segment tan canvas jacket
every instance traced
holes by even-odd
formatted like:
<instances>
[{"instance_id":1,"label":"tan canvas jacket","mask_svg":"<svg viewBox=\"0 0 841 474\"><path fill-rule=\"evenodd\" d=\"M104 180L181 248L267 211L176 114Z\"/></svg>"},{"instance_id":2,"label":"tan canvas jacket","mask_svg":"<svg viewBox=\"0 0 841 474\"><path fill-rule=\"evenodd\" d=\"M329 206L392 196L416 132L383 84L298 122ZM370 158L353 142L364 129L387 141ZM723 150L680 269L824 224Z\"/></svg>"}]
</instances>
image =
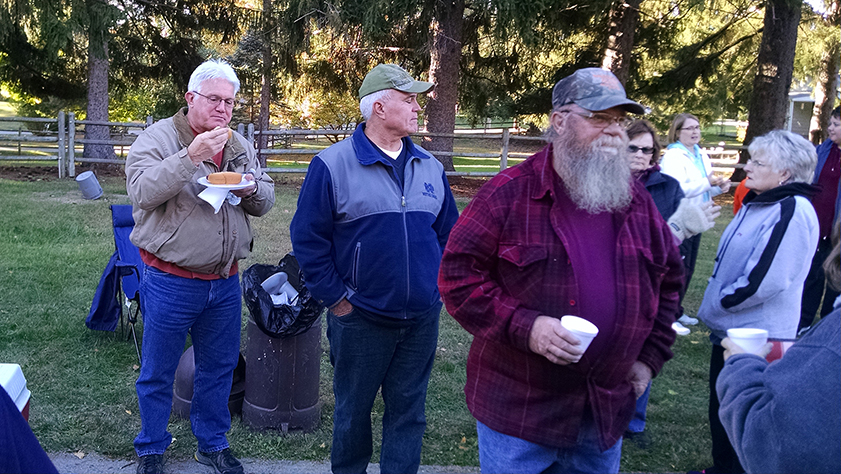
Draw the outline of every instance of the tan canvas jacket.
<instances>
[{"instance_id":1,"label":"tan canvas jacket","mask_svg":"<svg viewBox=\"0 0 841 474\"><path fill-rule=\"evenodd\" d=\"M176 115L153 124L140 135L130 149L126 162L127 190L132 203L135 226L131 236L132 242L163 260L194 272L219 275L228 278L232 263L249 255L253 237L248 215L261 216L271 210L275 197L272 179L261 170L253 147L235 131L224 148L221 170L209 158L196 167L187 156L187 149L194 137L183 108ZM212 206L197 196L205 187L197 183L197 179L218 171L233 171L243 173L253 169L257 185L257 191L236 206L225 203L217 214Z\"/></svg>"}]
</instances>

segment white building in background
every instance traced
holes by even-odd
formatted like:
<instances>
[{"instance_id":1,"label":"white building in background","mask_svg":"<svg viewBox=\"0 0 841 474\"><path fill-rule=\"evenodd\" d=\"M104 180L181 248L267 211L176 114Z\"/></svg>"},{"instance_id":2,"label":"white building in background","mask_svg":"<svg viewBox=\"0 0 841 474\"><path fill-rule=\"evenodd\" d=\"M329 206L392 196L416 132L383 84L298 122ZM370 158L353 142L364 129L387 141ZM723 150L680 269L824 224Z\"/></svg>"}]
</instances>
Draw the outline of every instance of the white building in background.
<instances>
[{"instance_id":1,"label":"white building in background","mask_svg":"<svg viewBox=\"0 0 841 474\"><path fill-rule=\"evenodd\" d=\"M808 140L810 123L815 102L811 90L792 90L789 94L789 108L786 119L785 129L802 136Z\"/></svg>"}]
</instances>

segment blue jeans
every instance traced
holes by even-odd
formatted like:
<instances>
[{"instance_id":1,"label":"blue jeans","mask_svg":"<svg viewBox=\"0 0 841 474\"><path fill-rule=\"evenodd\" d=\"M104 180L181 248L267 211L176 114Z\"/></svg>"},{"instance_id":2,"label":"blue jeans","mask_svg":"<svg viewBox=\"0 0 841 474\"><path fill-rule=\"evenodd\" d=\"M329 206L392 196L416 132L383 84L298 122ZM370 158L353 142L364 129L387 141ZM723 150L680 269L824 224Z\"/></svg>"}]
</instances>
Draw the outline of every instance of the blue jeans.
<instances>
[{"instance_id":1,"label":"blue jeans","mask_svg":"<svg viewBox=\"0 0 841 474\"><path fill-rule=\"evenodd\" d=\"M650 395L651 385L650 381L644 393L637 399L635 413L626 431L633 433L641 433L644 431L646 423L646 417L647 407Z\"/></svg>"},{"instance_id":2,"label":"blue jeans","mask_svg":"<svg viewBox=\"0 0 841 474\"><path fill-rule=\"evenodd\" d=\"M143 319L142 366L136 384L142 427L133 444L139 456L164 453L173 438L167 430L172 404L174 376L189 330L192 340L195 357L195 378L190 421L200 452L216 452L229 447L226 435L231 423L227 402L230 395L233 371L238 361L241 325L241 293L238 276L210 281L183 278L166 273L147 266L140 289Z\"/></svg>"},{"instance_id":3,"label":"blue jeans","mask_svg":"<svg viewBox=\"0 0 841 474\"><path fill-rule=\"evenodd\" d=\"M380 470L383 474L390 473L413 474L419 469L423 433L426 427L425 408L426 393L437 344L439 315L441 308L440 302L428 313L406 327L390 327L374 323L356 310L340 318L328 311L328 338L330 342L330 359L334 369L333 387L335 399L333 438L331 464L333 473L365 473L372 455L372 429L371 412L376 395L381 386L384 406Z\"/></svg>"},{"instance_id":4,"label":"blue jeans","mask_svg":"<svg viewBox=\"0 0 841 474\"><path fill-rule=\"evenodd\" d=\"M570 448L557 448L538 444L497 432L477 421L480 468L483 474L504 473L517 474L536 473L591 473L595 474L618 473L620 465L622 440L617 441L614 446L603 452L599 449L598 438L598 431L591 415L585 415L577 445Z\"/></svg>"}]
</instances>

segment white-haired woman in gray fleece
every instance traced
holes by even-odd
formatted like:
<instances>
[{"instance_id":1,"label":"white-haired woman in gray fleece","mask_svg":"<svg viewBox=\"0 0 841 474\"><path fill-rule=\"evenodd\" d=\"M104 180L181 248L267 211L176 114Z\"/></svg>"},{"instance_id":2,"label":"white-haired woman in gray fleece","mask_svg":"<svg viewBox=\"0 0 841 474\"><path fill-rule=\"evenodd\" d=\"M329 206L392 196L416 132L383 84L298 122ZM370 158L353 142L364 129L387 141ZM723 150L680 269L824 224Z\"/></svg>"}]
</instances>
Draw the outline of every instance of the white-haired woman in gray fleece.
<instances>
[{"instance_id":1,"label":"white-haired woman in gray fleece","mask_svg":"<svg viewBox=\"0 0 841 474\"><path fill-rule=\"evenodd\" d=\"M752 159L744 166L747 174L746 187L751 191L745 196L742 207L723 233L718 248L714 269L698 313L699 317L712 331L710 338L713 344L710 368L710 405L709 412L713 445L713 472L744 473L718 417L719 404L715 388L717 377L723 366L723 349L720 344L729 328L747 327L767 329L771 338L795 338L800 315L800 304L803 287L818 240L819 228L816 214L809 200L815 189L810 185L817 158L814 146L802 137L789 132L777 130L754 139L748 148Z\"/></svg>"}]
</instances>

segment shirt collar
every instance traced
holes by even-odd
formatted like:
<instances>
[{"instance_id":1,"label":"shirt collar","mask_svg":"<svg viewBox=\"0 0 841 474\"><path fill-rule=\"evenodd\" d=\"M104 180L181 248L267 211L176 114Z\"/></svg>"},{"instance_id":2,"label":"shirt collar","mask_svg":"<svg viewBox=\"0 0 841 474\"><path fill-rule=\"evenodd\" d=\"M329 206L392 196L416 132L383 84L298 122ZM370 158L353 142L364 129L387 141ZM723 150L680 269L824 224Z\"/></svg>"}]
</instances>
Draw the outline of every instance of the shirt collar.
<instances>
[{"instance_id":1,"label":"shirt collar","mask_svg":"<svg viewBox=\"0 0 841 474\"><path fill-rule=\"evenodd\" d=\"M540 200L554 189L556 181L561 180L553 166L553 144L549 143L540 151L534 157L532 163L532 168L535 174L538 178L538 186L536 186L531 196L533 200Z\"/></svg>"},{"instance_id":2,"label":"shirt collar","mask_svg":"<svg viewBox=\"0 0 841 474\"><path fill-rule=\"evenodd\" d=\"M353 144L357 154L357 160L363 165L370 165L376 162L380 162L387 165L392 165L393 160L386 160L387 156L376 147L364 133L366 123L364 122L358 125L352 136ZM403 137L402 142L407 154L407 162L413 158L429 159L433 157L428 153L423 153L421 149L415 146L410 137Z\"/></svg>"}]
</instances>

